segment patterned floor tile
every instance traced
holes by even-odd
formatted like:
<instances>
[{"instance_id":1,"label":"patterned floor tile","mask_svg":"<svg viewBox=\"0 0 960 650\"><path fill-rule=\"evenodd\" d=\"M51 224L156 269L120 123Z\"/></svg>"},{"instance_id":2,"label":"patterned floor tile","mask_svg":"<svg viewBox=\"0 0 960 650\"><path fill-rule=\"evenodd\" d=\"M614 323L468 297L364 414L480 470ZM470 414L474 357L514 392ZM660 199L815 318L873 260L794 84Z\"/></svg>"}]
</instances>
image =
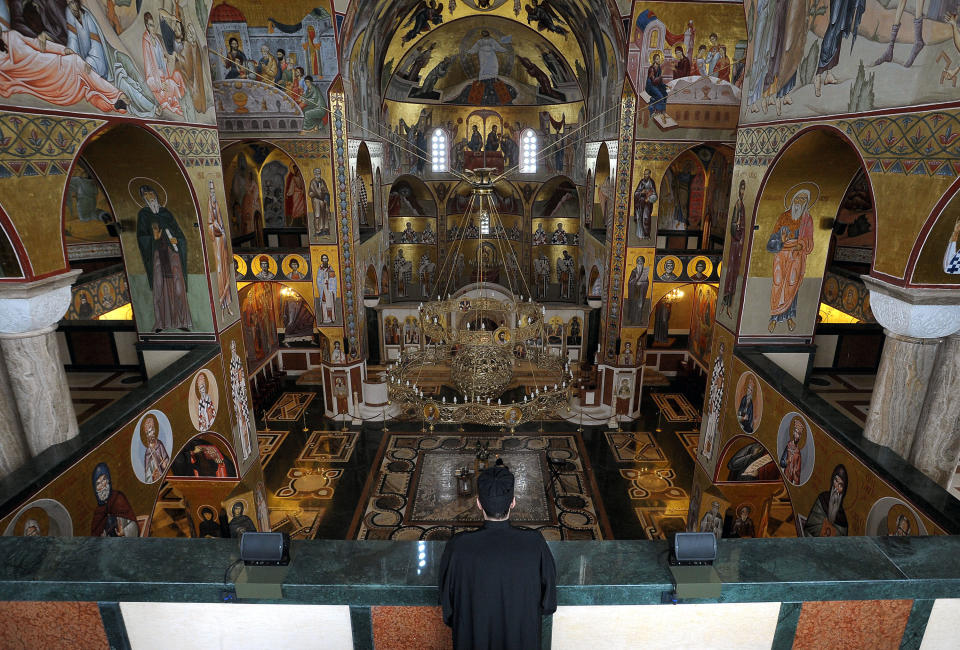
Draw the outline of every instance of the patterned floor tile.
<instances>
[{"instance_id":1,"label":"patterned floor tile","mask_svg":"<svg viewBox=\"0 0 960 650\"><path fill-rule=\"evenodd\" d=\"M700 413L689 401L684 395L677 393L653 393L652 397L661 412L668 422L695 422L700 421L701 417Z\"/></svg>"},{"instance_id":2,"label":"patterned floor tile","mask_svg":"<svg viewBox=\"0 0 960 650\"><path fill-rule=\"evenodd\" d=\"M665 455L649 432L636 431L638 432L625 431L623 432L605 432L605 436L612 452L619 462L668 462Z\"/></svg>"},{"instance_id":3,"label":"patterned floor tile","mask_svg":"<svg viewBox=\"0 0 960 650\"><path fill-rule=\"evenodd\" d=\"M301 417L306 409L316 396L314 392L284 392L269 410L266 414L264 419L268 421L296 421Z\"/></svg>"}]
</instances>

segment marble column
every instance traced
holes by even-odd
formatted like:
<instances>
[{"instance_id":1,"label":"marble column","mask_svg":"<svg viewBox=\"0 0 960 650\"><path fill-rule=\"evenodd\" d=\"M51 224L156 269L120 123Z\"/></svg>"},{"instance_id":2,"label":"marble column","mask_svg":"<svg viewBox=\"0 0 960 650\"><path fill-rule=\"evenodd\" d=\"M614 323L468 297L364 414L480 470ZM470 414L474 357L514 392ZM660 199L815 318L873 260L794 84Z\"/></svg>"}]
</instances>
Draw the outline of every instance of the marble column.
<instances>
[{"instance_id":1,"label":"marble column","mask_svg":"<svg viewBox=\"0 0 960 650\"><path fill-rule=\"evenodd\" d=\"M875 319L885 328L886 338L863 436L876 443L888 447L905 458L909 457L915 441L942 338L960 330L960 293L952 291L921 289L906 289L866 276L861 276L870 291L870 303Z\"/></svg>"},{"instance_id":2,"label":"marble column","mask_svg":"<svg viewBox=\"0 0 960 650\"><path fill-rule=\"evenodd\" d=\"M2 354L0 352L0 478L4 477L24 463L30 456L22 427L18 410Z\"/></svg>"},{"instance_id":3,"label":"marble column","mask_svg":"<svg viewBox=\"0 0 960 650\"><path fill-rule=\"evenodd\" d=\"M52 445L71 439L78 434L77 421L55 335L57 324L66 311L72 298L71 285L80 271L70 272L35 281L0 285L0 346L27 447L31 455L36 455Z\"/></svg>"},{"instance_id":4,"label":"marble column","mask_svg":"<svg viewBox=\"0 0 960 650\"><path fill-rule=\"evenodd\" d=\"M865 437L878 444L888 447L903 457L907 457L914 439L918 417L924 401L940 339L924 339L904 336L885 330L886 337L864 431Z\"/></svg>"},{"instance_id":5,"label":"marble column","mask_svg":"<svg viewBox=\"0 0 960 650\"><path fill-rule=\"evenodd\" d=\"M909 459L912 464L933 480L945 488L949 488L960 459L960 389L960 332L944 339L939 348L935 359L927 393L921 410L916 436L911 449Z\"/></svg>"}]
</instances>

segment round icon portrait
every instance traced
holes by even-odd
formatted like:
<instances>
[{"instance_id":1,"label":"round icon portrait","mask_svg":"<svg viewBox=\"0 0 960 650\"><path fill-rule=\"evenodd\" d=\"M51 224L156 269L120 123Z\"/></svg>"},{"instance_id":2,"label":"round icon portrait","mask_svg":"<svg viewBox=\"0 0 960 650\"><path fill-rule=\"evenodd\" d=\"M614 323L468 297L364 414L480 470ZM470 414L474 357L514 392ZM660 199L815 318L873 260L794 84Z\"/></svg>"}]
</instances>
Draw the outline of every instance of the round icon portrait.
<instances>
[{"instance_id":1,"label":"round icon portrait","mask_svg":"<svg viewBox=\"0 0 960 650\"><path fill-rule=\"evenodd\" d=\"M11 520L4 532L4 536L30 536L73 537L73 524L70 514L61 503L53 499L43 498L31 502L22 507Z\"/></svg>"},{"instance_id":2,"label":"round icon portrait","mask_svg":"<svg viewBox=\"0 0 960 650\"><path fill-rule=\"evenodd\" d=\"M872 505L867 516L865 528L865 534L869 536L926 536L928 532L923 522L914 510L903 501L895 497L882 497Z\"/></svg>"},{"instance_id":3,"label":"round icon portrait","mask_svg":"<svg viewBox=\"0 0 960 650\"><path fill-rule=\"evenodd\" d=\"M505 327L501 327L496 330L494 334L494 340L497 344L504 345L508 345L511 343L512 339L511 331Z\"/></svg>"},{"instance_id":4,"label":"round icon portrait","mask_svg":"<svg viewBox=\"0 0 960 650\"><path fill-rule=\"evenodd\" d=\"M437 405L433 402L429 402L424 405L422 410L423 416L426 421L431 422L436 421L439 417L439 409Z\"/></svg>"},{"instance_id":5,"label":"round icon portrait","mask_svg":"<svg viewBox=\"0 0 960 650\"><path fill-rule=\"evenodd\" d=\"M790 412L785 415L781 421L778 431L777 442L777 452L779 465L785 479L792 484L798 486L805 484L811 476L815 462L815 446L811 429L805 418L797 412Z\"/></svg>"},{"instance_id":6,"label":"round icon portrait","mask_svg":"<svg viewBox=\"0 0 960 650\"><path fill-rule=\"evenodd\" d=\"M823 288L823 294L825 301L829 304L835 304L839 296L840 290L839 282L837 278L829 275L824 281Z\"/></svg>"},{"instance_id":7,"label":"round icon portrait","mask_svg":"<svg viewBox=\"0 0 960 650\"><path fill-rule=\"evenodd\" d=\"M169 451L173 448L172 431L169 420L165 414L158 410L150 410L142 416L135 426L131 441L131 463L135 473L140 481L148 484L156 482L165 474L171 460Z\"/></svg>"},{"instance_id":8,"label":"round icon portrait","mask_svg":"<svg viewBox=\"0 0 960 650\"><path fill-rule=\"evenodd\" d=\"M294 281L302 281L307 279L308 275L308 265L306 261L301 255L296 254L292 254L287 256L283 259L281 264L283 272L287 279Z\"/></svg>"},{"instance_id":9,"label":"round icon portrait","mask_svg":"<svg viewBox=\"0 0 960 650\"><path fill-rule=\"evenodd\" d=\"M246 275L247 271L247 263L241 256L234 254L233 256L235 271L235 279L238 281L242 280Z\"/></svg>"},{"instance_id":10,"label":"round icon portrait","mask_svg":"<svg viewBox=\"0 0 960 650\"><path fill-rule=\"evenodd\" d=\"M512 426L518 425L522 418L522 410L518 407L515 406L508 408L504 414L504 419L507 425Z\"/></svg>"},{"instance_id":11,"label":"round icon portrait","mask_svg":"<svg viewBox=\"0 0 960 650\"><path fill-rule=\"evenodd\" d=\"M260 254L252 258L250 264L251 271L256 279L261 280L271 280L275 278L277 273L277 263L270 255Z\"/></svg>"},{"instance_id":12,"label":"round icon portrait","mask_svg":"<svg viewBox=\"0 0 960 650\"><path fill-rule=\"evenodd\" d=\"M690 280L697 282L704 282L709 280L713 269L713 264L709 258L701 255L695 257L688 262L687 267L687 274Z\"/></svg>"},{"instance_id":13,"label":"round icon portrait","mask_svg":"<svg viewBox=\"0 0 960 650\"><path fill-rule=\"evenodd\" d=\"M218 386L215 376L210 370L203 369L198 371L191 383L188 399L189 412L192 424L198 430L202 432L211 430L219 408L219 395Z\"/></svg>"},{"instance_id":14,"label":"round icon portrait","mask_svg":"<svg viewBox=\"0 0 960 650\"><path fill-rule=\"evenodd\" d=\"M763 396L759 381L754 373L747 371L740 376L737 383L735 396L737 407L736 413L738 422L743 431L750 434L755 433L762 417L763 405Z\"/></svg>"},{"instance_id":15,"label":"round icon portrait","mask_svg":"<svg viewBox=\"0 0 960 650\"><path fill-rule=\"evenodd\" d=\"M656 272L657 270L657 276L660 281L670 282L679 281L684 268L681 261L677 256L669 255L660 259L657 263Z\"/></svg>"},{"instance_id":16,"label":"round icon portrait","mask_svg":"<svg viewBox=\"0 0 960 650\"><path fill-rule=\"evenodd\" d=\"M845 312L852 314L856 313L860 300L860 294L856 286L852 283L845 286L842 292L841 303Z\"/></svg>"},{"instance_id":17,"label":"round icon portrait","mask_svg":"<svg viewBox=\"0 0 960 650\"><path fill-rule=\"evenodd\" d=\"M109 310L115 307L117 302L116 297L117 292L115 287L112 282L104 282L99 285L98 294L101 307L105 310Z\"/></svg>"},{"instance_id":18,"label":"round icon portrait","mask_svg":"<svg viewBox=\"0 0 960 650\"><path fill-rule=\"evenodd\" d=\"M80 320L93 320L95 313L95 303L92 293L86 289L81 289L76 292L73 306L76 318Z\"/></svg>"}]
</instances>

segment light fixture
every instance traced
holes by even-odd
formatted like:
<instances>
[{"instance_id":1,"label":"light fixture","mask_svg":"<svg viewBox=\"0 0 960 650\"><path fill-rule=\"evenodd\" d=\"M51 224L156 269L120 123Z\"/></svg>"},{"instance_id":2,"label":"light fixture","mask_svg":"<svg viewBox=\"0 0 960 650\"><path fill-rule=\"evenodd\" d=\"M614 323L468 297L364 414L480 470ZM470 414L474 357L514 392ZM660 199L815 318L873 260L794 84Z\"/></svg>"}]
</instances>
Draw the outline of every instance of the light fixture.
<instances>
[{"instance_id":1,"label":"light fixture","mask_svg":"<svg viewBox=\"0 0 960 650\"><path fill-rule=\"evenodd\" d=\"M418 304L418 317L421 334L430 345L421 350L407 350L387 372L388 397L407 415L430 424L471 422L485 425L514 427L524 422L543 418L569 406L573 378L567 360L550 352L546 344L546 307L532 301L530 287L523 291L514 288L509 269L506 274L510 297L506 299L485 295L484 277L495 264L482 255L483 246L478 246L476 264L481 295L472 297L452 297L446 290L437 292L448 297ZM481 236L499 240L504 230L497 211L491 169L473 169L471 200L460 230L464 232L466 224L481 222ZM504 395L514 377L514 368L519 365L530 374L534 387L531 399L525 395L511 399ZM416 383L422 377L444 377L441 383L458 391L450 401L424 392ZM497 243L505 267L509 268L508 255L513 253L516 268L521 268L509 240ZM536 341L527 347L521 361L514 354L514 344ZM459 251L462 236L441 266L441 272ZM520 272L517 279L526 283Z\"/></svg>"}]
</instances>

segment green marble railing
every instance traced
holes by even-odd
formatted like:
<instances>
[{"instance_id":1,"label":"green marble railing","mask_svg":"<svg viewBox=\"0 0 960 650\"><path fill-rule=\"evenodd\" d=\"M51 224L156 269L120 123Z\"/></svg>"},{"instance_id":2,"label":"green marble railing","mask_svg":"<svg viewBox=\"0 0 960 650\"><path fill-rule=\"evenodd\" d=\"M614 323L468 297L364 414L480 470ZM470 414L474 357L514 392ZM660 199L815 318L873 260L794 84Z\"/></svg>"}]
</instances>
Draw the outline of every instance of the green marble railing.
<instances>
[{"instance_id":1,"label":"green marble railing","mask_svg":"<svg viewBox=\"0 0 960 650\"><path fill-rule=\"evenodd\" d=\"M719 602L786 602L838 600L929 599L960 595L960 537L943 536L915 538L722 539L714 566L723 584ZM81 601L222 602L224 571L237 557L237 540L190 539L0 538L0 600ZM292 543L290 568L283 585L283 603L365 606L378 605L434 605L438 602L437 573L443 542L399 542L305 541ZM560 605L660 604L663 593L673 589L667 565L668 543L659 541L551 542L558 570L558 600Z\"/></svg>"}]
</instances>

